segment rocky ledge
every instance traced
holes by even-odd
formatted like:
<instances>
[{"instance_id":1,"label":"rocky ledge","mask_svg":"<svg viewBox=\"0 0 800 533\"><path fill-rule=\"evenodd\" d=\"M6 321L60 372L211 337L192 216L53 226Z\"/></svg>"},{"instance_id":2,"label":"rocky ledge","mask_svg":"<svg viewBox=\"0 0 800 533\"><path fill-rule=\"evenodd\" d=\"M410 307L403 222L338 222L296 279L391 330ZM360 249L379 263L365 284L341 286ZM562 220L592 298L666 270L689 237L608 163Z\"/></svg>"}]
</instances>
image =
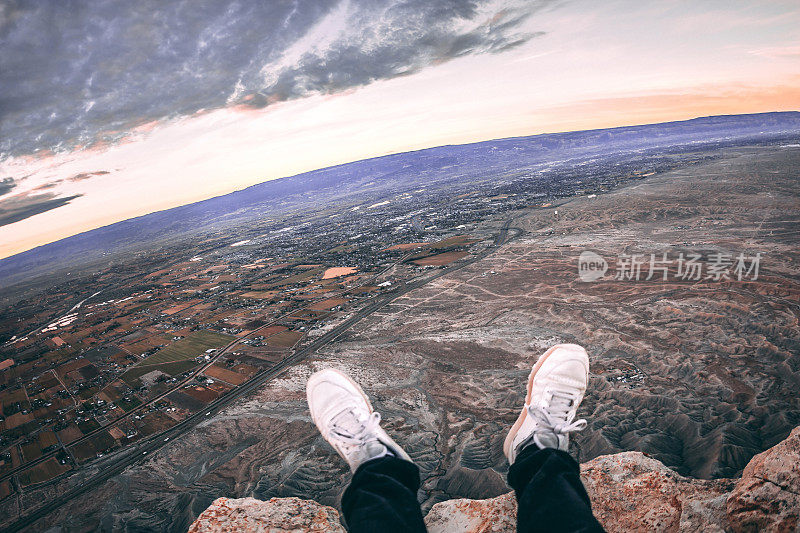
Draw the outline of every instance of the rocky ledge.
<instances>
[{"instance_id":1,"label":"rocky ledge","mask_svg":"<svg viewBox=\"0 0 800 533\"><path fill-rule=\"evenodd\" d=\"M581 466L583 480L591 497L595 514L608 531L705 531L768 531L785 532L800 531L800 426L782 443L752 458L739 479L699 480L682 477L658 461L637 452L630 452L601 456ZM219 498L192 523L189 532L344 532L337 510L312 501L295 498L274 498L266 502L252 498L233 499ZM512 492L492 499L482 500L459 499L436 504L424 519L431 533L469 532L515 532L516 503Z\"/></svg>"}]
</instances>

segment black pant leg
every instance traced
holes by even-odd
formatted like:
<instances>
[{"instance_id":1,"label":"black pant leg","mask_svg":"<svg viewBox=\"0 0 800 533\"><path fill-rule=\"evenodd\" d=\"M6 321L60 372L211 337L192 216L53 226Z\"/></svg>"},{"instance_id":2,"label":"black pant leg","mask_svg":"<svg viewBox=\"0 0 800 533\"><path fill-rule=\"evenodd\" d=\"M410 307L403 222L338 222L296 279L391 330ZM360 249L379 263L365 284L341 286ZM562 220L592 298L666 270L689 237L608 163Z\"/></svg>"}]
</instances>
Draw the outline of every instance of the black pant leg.
<instances>
[{"instance_id":1,"label":"black pant leg","mask_svg":"<svg viewBox=\"0 0 800 533\"><path fill-rule=\"evenodd\" d=\"M551 448L539 449L532 443L523 450L509 470L508 483L514 489L518 504L517 532L521 533L544 532L604 532L603 528L592 514L590 500L580 478L579 464L566 452Z\"/></svg>"},{"instance_id":2,"label":"black pant leg","mask_svg":"<svg viewBox=\"0 0 800 533\"><path fill-rule=\"evenodd\" d=\"M420 484L419 469L414 463L391 456L370 460L359 466L342 498L342 509L349 531L359 533L413 533L426 531L417 495Z\"/></svg>"}]
</instances>

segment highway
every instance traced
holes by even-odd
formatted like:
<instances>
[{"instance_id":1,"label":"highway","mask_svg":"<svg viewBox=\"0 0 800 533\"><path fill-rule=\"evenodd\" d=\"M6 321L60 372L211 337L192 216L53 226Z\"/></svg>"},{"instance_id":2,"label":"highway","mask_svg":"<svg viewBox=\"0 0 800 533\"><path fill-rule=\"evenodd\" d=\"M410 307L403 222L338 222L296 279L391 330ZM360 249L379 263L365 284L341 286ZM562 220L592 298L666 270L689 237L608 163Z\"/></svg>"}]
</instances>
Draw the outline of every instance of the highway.
<instances>
[{"instance_id":1,"label":"highway","mask_svg":"<svg viewBox=\"0 0 800 533\"><path fill-rule=\"evenodd\" d=\"M76 497L117 475L129 466L147 459L149 455L193 428L201 422L216 414L238 399L255 391L268 381L282 374L287 370L321 348L335 341L360 321L384 307L392 301L441 277L463 268L483 259L501 246L520 236L524 230L510 227L513 219L508 219L491 244L478 254L466 258L419 280L398 285L394 291L377 297L350 317L311 343L293 353L272 367L256 374L248 381L219 398L201 410L169 429L131 445L119 452L113 463L103 466L102 470L80 485L66 491L10 525L5 531L15 532L22 530ZM508 237L510 231L515 233L512 238Z\"/></svg>"}]
</instances>

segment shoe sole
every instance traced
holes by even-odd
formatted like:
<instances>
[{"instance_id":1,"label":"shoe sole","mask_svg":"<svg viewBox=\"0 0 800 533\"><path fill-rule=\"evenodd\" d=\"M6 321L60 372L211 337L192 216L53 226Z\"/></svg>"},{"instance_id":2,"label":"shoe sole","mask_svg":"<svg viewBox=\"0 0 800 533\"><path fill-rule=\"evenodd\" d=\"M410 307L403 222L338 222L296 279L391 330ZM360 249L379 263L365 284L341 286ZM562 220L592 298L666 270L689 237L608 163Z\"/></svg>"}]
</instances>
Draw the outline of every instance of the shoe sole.
<instances>
[{"instance_id":1,"label":"shoe sole","mask_svg":"<svg viewBox=\"0 0 800 533\"><path fill-rule=\"evenodd\" d=\"M530 372L527 384L527 392L525 401L525 405L529 405L531 400L533 382L536 374L547 359L556 349L563 348L576 345L568 344L559 344L551 347L540 356ZM509 458L510 448L512 443L527 416L527 410L524 405L518 418L512 426L504 442L503 449L505 456Z\"/></svg>"},{"instance_id":2,"label":"shoe sole","mask_svg":"<svg viewBox=\"0 0 800 533\"><path fill-rule=\"evenodd\" d=\"M371 414L374 410L368 397L359 384L354 381L354 380L344 373L334 368L329 368L324 371L336 373L350 383L362 397L366 403L369 409L369 411ZM316 420L312 411L309 409L311 415L312 421L316 424ZM308 394L307 396L307 403L308 401Z\"/></svg>"},{"instance_id":3,"label":"shoe sole","mask_svg":"<svg viewBox=\"0 0 800 533\"><path fill-rule=\"evenodd\" d=\"M370 413L374 412L374 409L369 398L358 383L353 380L350 376L334 368L325 369L325 370L336 373L350 383L363 398L367 405ZM386 436L385 439L389 441L383 444L389 444L394 452L400 453L400 459L404 459L410 462L413 462L406 452L383 430L383 432ZM311 413L312 420L317 426L313 413Z\"/></svg>"}]
</instances>

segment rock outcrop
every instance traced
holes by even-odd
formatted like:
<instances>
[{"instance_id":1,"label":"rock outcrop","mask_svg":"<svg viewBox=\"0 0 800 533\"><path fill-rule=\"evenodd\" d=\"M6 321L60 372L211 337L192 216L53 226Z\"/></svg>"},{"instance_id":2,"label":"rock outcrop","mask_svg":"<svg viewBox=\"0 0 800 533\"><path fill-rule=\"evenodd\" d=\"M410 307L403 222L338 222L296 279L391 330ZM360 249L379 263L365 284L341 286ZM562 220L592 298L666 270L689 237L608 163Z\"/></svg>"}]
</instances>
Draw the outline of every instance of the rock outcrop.
<instances>
[{"instance_id":1,"label":"rock outcrop","mask_svg":"<svg viewBox=\"0 0 800 533\"><path fill-rule=\"evenodd\" d=\"M249 532L268 533L299 532L322 533L345 533L336 510L330 507L321 505L311 500L305 500L298 498L273 498L265 502L254 498L245 498L237 499L219 498L194 521L188 533L209 533L213 532L228 533Z\"/></svg>"},{"instance_id":2,"label":"rock outcrop","mask_svg":"<svg viewBox=\"0 0 800 533\"><path fill-rule=\"evenodd\" d=\"M682 477L658 461L635 451L599 457L581 466L584 483L592 500L595 515L609 532L652 531L733 532L764 531L785 532L800 531L800 426L784 441L753 458L744 470L741 479L699 480ZM235 499L219 498L191 525L190 533L211 532L343 532L337 510L312 501L295 498L273 498L266 502L251 498ZM425 518L430 533L483 532L515 532L516 501L513 494L509 493L495 498L483 500L457 499L435 504Z\"/></svg>"},{"instance_id":3,"label":"rock outcrop","mask_svg":"<svg viewBox=\"0 0 800 533\"><path fill-rule=\"evenodd\" d=\"M599 457L581 466L582 478L592 500L594 513L600 522L610 531L721 531L724 523L726 493L732 489L735 483L731 480L699 480L682 477L658 461L637 452L627 452Z\"/></svg>"},{"instance_id":4,"label":"rock outcrop","mask_svg":"<svg viewBox=\"0 0 800 533\"><path fill-rule=\"evenodd\" d=\"M787 439L770 449L756 456L749 462L735 488L726 500L726 511L731 529L735 531L800 531L800 428L795 428Z\"/></svg>"},{"instance_id":5,"label":"rock outcrop","mask_svg":"<svg viewBox=\"0 0 800 533\"><path fill-rule=\"evenodd\" d=\"M473 532L477 533L500 532L516 533L516 518L517 504L513 493L508 493L497 497L483 500L457 499L442 502L433 506L424 519L429 533Z\"/></svg>"}]
</instances>

